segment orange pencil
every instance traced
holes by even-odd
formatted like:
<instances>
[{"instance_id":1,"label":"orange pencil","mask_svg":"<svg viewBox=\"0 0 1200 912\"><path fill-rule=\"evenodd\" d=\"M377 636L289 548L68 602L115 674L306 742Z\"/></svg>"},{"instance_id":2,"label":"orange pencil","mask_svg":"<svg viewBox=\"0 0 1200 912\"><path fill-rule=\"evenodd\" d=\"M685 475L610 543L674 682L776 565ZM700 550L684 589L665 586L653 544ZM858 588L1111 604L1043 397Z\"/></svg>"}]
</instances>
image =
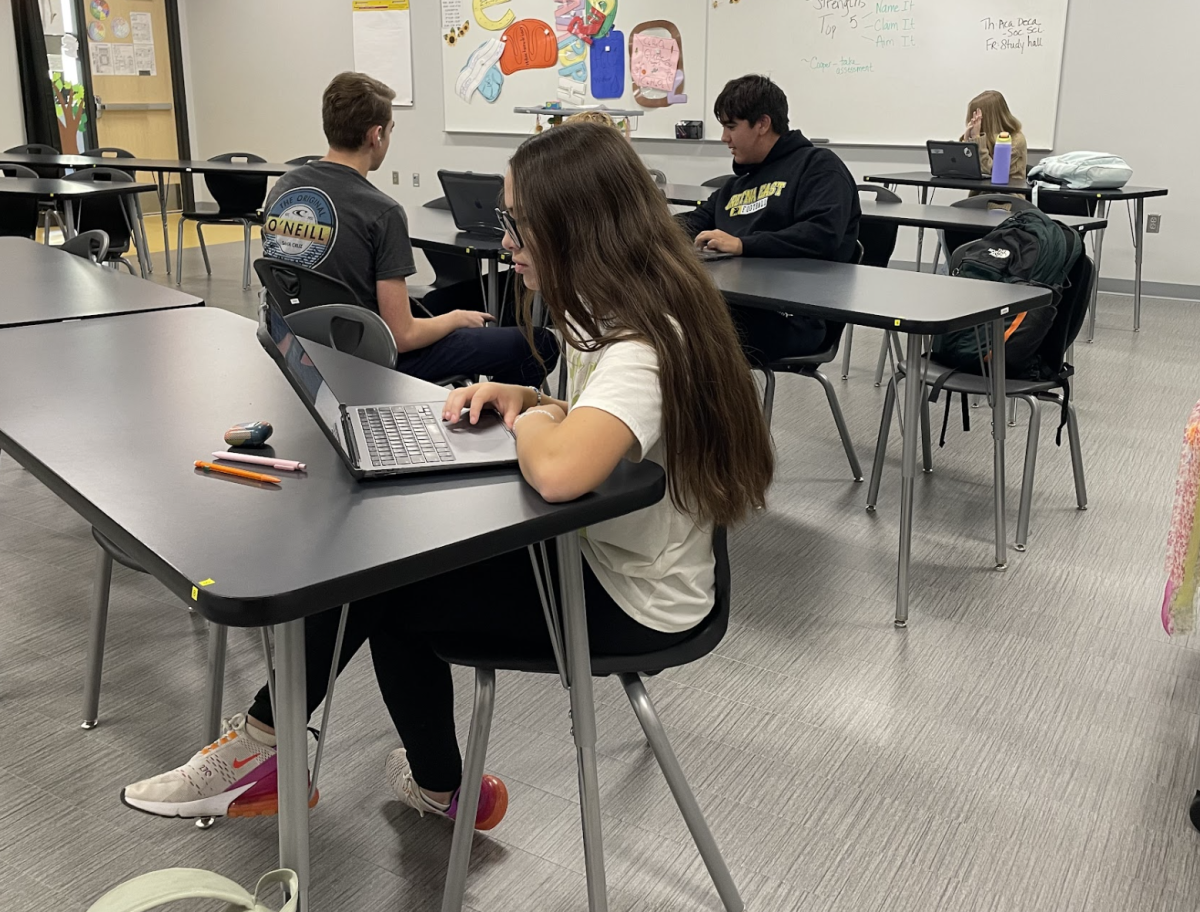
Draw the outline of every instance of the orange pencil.
<instances>
[{"instance_id":1,"label":"orange pencil","mask_svg":"<svg viewBox=\"0 0 1200 912\"><path fill-rule=\"evenodd\" d=\"M280 484L282 480L273 476L210 463L198 459L194 464L196 468L200 468L205 471L228 475L266 483Z\"/></svg>"}]
</instances>

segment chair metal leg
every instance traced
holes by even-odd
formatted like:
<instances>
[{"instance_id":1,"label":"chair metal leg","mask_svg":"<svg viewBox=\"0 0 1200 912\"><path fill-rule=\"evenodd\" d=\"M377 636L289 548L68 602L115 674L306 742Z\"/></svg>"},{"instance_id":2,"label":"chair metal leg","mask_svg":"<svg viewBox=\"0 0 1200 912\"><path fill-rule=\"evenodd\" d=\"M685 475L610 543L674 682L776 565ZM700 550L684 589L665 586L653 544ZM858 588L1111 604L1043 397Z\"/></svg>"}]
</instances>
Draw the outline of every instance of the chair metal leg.
<instances>
[{"instance_id":1,"label":"chair metal leg","mask_svg":"<svg viewBox=\"0 0 1200 912\"><path fill-rule=\"evenodd\" d=\"M1068 406L1068 431L1073 473L1077 498L1077 509L1086 510L1088 505L1081 446L1075 404L1071 402Z\"/></svg>"},{"instance_id":2,"label":"chair metal leg","mask_svg":"<svg viewBox=\"0 0 1200 912\"><path fill-rule=\"evenodd\" d=\"M841 379L847 380L850 364L854 327L852 323L851 325L847 325L843 337L844 348Z\"/></svg>"},{"instance_id":3,"label":"chair metal leg","mask_svg":"<svg viewBox=\"0 0 1200 912\"><path fill-rule=\"evenodd\" d=\"M1032 497L1035 475L1037 453L1040 435L1041 415L1040 403L1035 395L1025 395L1010 398L1012 402L1019 398L1027 402L1030 408L1030 425L1028 430L1015 546L1017 552L1025 552L1027 544Z\"/></svg>"},{"instance_id":4,"label":"chair metal leg","mask_svg":"<svg viewBox=\"0 0 1200 912\"><path fill-rule=\"evenodd\" d=\"M883 377L888 358L889 334L885 331L881 344L875 371L874 386L879 387L882 385Z\"/></svg>"},{"instance_id":5,"label":"chair metal leg","mask_svg":"<svg viewBox=\"0 0 1200 912\"><path fill-rule=\"evenodd\" d=\"M1017 397L1010 397L1008 404L1008 411L1007 422L1009 427L1016 427L1017 409L1017 405L1016 401Z\"/></svg>"},{"instance_id":6,"label":"chair metal leg","mask_svg":"<svg viewBox=\"0 0 1200 912\"><path fill-rule=\"evenodd\" d=\"M820 370L813 370L811 374L823 387L845 451L851 468L854 481L860 483L863 479L862 470L849 434L848 428L833 385Z\"/></svg>"},{"instance_id":7,"label":"chair metal leg","mask_svg":"<svg viewBox=\"0 0 1200 912\"><path fill-rule=\"evenodd\" d=\"M223 687L225 671L228 630L226 626L208 622L209 640L208 644L204 732L204 738L210 743L217 740L223 733L221 729L221 717L223 705Z\"/></svg>"},{"instance_id":8,"label":"chair metal leg","mask_svg":"<svg viewBox=\"0 0 1200 912\"><path fill-rule=\"evenodd\" d=\"M134 196L133 198L140 239L143 247L145 247L146 269L148 273L153 274L152 256L150 255L146 241L146 236L143 207L142 208L140 197Z\"/></svg>"},{"instance_id":9,"label":"chair metal leg","mask_svg":"<svg viewBox=\"0 0 1200 912\"><path fill-rule=\"evenodd\" d=\"M885 397L875 455L868 491L866 509L870 512L874 512L876 507L892 418L897 396L897 389L895 376L889 382Z\"/></svg>"},{"instance_id":10,"label":"chair metal leg","mask_svg":"<svg viewBox=\"0 0 1200 912\"><path fill-rule=\"evenodd\" d=\"M939 231L937 244L933 261L932 270L933 273L937 273L938 268L943 250L942 233L943 232Z\"/></svg>"},{"instance_id":11,"label":"chair metal leg","mask_svg":"<svg viewBox=\"0 0 1200 912\"><path fill-rule=\"evenodd\" d=\"M196 230L207 274L211 276L212 272L210 262L202 232L202 223L198 221L196 224Z\"/></svg>"},{"instance_id":12,"label":"chair metal leg","mask_svg":"<svg viewBox=\"0 0 1200 912\"><path fill-rule=\"evenodd\" d=\"M83 717L81 728L88 730L95 728L98 723L98 709L113 560L103 548L98 548L99 552L93 584L89 642L85 678Z\"/></svg>"},{"instance_id":13,"label":"chair metal leg","mask_svg":"<svg viewBox=\"0 0 1200 912\"><path fill-rule=\"evenodd\" d=\"M702 812L680 766L641 679L638 674L621 674L620 678L627 696L711 877L727 912L742 912L745 906L719 849L706 823Z\"/></svg>"},{"instance_id":14,"label":"chair metal leg","mask_svg":"<svg viewBox=\"0 0 1200 912\"><path fill-rule=\"evenodd\" d=\"M178 232L176 254L176 270L175 277L177 287L181 285L184 232L184 227L187 220L181 216L178 227Z\"/></svg>"},{"instance_id":15,"label":"chair metal leg","mask_svg":"<svg viewBox=\"0 0 1200 912\"><path fill-rule=\"evenodd\" d=\"M50 243L51 214L51 210L48 209L43 212L43 244L49 247Z\"/></svg>"},{"instance_id":16,"label":"chair metal leg","mask_svg":"<svg viewBox=\"0 0 1200 912\"><path fill-rule=\"evenodd\" d=\"M931 432L930 402L928 397L923 390L921 401L922 466L925 474L933 472L932 461Z\"/></svg>"},{"instance_id":17,"label":"chair metal leg","mask_svg":"<svg viewBox=\"0 0 1200 912\"><path fill-rule=\"evenodd\" d=\"M460 912L463 905L474 827L493 712L495 688L495 673L493 669L476 668L475 703L471 720L462 783L460 787L445 889L441 908L442 912Z\"/></svg>"},{"instance_id":18,"label":"chair metal leg","mask_svg":"<svg viewBox=\"0 0 1200 912\"><path fill-rule=\"evenodd\" d=\"M776 380L774 372L764 367L763 371L765 382L763 405L764 417L768 427L770 429L773 413L773 401L774 397Z\"/></svg>"},{"instance_id":19,"label":"chair metal leg","mask_svg":"<svg viewBox=\"0 0 1200 912\"><path fill-rule=\"evenodd\" d=\"M251 225L249 221L244 221L244 258L243 281L243 289L249 289L251 282L250 276L251 262Z\"/></svg>"},{"instance_id":20,"label":"chair metal leg","mask_svg":"<svg viewBox=\"0 0 1200 912\"><path fill-rule=\"evenodd\" d=\"M126 257L122 256L117 259L123 265L124 265L131 275L137 277L137 273L132 264Z\"/></svg>"}]
</instances>

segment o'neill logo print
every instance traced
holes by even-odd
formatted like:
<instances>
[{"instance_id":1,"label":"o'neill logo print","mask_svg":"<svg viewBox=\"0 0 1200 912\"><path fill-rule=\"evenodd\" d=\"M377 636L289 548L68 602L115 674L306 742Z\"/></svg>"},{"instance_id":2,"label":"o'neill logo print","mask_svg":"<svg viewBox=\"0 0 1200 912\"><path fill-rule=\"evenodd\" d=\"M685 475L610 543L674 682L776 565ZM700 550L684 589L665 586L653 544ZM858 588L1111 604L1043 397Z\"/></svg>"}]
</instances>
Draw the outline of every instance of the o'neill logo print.
<instances>
[{"instance_id":1,"label":"o'neill logo print","mask_svg":"<svg viewBox=\"0 0 1200 912\"><path fill-rule=\"evenodd\" d=\"M329 197L323 191L310 187L287 190L272 204L265 217L262 232L264 256L290 261L309 268L314 268L325 258L334 244L337 226L336 211Z\"/></svg>"}]
</instances>

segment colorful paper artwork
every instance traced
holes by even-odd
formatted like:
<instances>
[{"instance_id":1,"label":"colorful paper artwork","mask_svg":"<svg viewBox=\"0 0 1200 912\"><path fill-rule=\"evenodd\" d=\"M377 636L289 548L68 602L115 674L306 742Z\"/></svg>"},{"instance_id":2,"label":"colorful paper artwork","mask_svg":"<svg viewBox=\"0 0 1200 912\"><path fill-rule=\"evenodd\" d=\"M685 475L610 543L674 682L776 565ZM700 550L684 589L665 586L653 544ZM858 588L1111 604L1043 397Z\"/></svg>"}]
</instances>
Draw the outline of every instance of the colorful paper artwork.
<instances>
[{"instance_id":1,"label":"colorful paper artwork","mask_svg":"<svg viewBox=\"0 0 1200 912\"><path fill-rule=\"evenodd\" d=\"M476 91L480 90L485 100L494 101L498 95L504 78L497 68L494 75L488 72L494 69L504 51L504 44L496 39L489 39L480 45L470 56L461 70L456 82L455 92L464 101L469 102ZM493 97L489 98L481 89L487 83L487 90Z\"/></svg>"},{"instance_id":2,"label":"colorful paper artwork","mask_svg":"<svg viewBox=\"0 0 1200 912\"><path fill-rule=\"evenodd\" d=\"M591 95L598 99L613 99L622 97L624 92L625 74L625 36L620 30L613 30L605 38L594 41L591 51Z\"/></svg>"},{"instance_id":3,"label":"colorful paper artwork","mask_svg":"<svg viewBox=\"0 0 1200 912\"><path fill-rule=\"evenodd\" d=\"M91 0L90 5L90 12L93 18L100 20L107 19L110 14L110 8L106 0Z\"/></svg>"},{"instance_id":4,"label":"colorful paper artwork","mask_svg":"<svg viewBox=\"0 0 1200 912\"><path fill-rule=\"evenodd\" d=\"M121 17L117 17L112 19L111 25L114 38L121 39L129 38L131 31L129 21Z\"/></svg>"},{"instance_id":5,"label":"colorful paper artwork","mask_svg":"<svg viewBox=\"0 0 1200 912\"><path fill-rule=\"evenodd\" d=\"M472 6L475 19L483 28L493 31L501 31L510 26L515 20L515 15L511 10L507 10L497 19L492 19L485 13L486 9L503 4L507 4L510 0L472 0Z\"/></svg>"},{"instance_id":6,"label":"colorful paper artwork","mask_svg":"<svg viewBox=\"0 0 1200 912\"><path fill-rule=\"evenodd\" d=\"M549 25L537 19L524 19L516 22L507 29L500 40L504 45L504 51L499 62L500 71L506 76L522 70L550 68L557 65L559 57L557 39Z\"/></svg>"},{"instance_id":7,"label":"colorful paper artwork","mask_svg":"<svg viewBox=\"0 0 1200 912\"><path fill-rule=\"evenodd\" d=\"M101 43L107 41L107 26L102 22L97 21L89 24L88 29L88 34L91 41Z\"/></svg>"},{"instance_id":8,"label":"colorful paper artwork","mask_svg":"<svg viewBox=\"0 0 1200 912\"><path fill-rule=\"evenodd\" d=\"M633 82L641 87L669 91L673 90L679 59L679 49L675 39L643 34L633 36L630 64L631 74Z\"/></svg>"}]
</instances>

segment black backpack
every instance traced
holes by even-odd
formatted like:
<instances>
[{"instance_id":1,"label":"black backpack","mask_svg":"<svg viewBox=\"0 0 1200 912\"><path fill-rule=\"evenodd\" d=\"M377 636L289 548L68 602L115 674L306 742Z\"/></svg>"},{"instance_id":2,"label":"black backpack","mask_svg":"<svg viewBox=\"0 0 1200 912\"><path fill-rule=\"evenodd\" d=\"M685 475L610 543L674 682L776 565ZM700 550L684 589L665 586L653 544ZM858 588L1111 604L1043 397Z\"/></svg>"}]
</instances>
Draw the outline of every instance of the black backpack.
<instances>
[{"instance_id":1,"label":"black backpack","mask_svg":"<svg viewBox=\"0 0 1200 912\"><path fill-rule=\"evenodd\" d=\"M1082 242L1076 232L1054 221L1041 210L1028 209L1011 216L983 238L963 244L952 253L949 266L950 275L1013 284L1027 284L1051 289L1054 302L1048 306L1016 314L1005 322L1005 365L1009 376L1038 379L1028 375L1055 320L1064 285L1081 252ZM979 374L991 354L990 325L945 333L934 338L933 353L937 361L958 370Z\"/></svg>"}]
</instances>

